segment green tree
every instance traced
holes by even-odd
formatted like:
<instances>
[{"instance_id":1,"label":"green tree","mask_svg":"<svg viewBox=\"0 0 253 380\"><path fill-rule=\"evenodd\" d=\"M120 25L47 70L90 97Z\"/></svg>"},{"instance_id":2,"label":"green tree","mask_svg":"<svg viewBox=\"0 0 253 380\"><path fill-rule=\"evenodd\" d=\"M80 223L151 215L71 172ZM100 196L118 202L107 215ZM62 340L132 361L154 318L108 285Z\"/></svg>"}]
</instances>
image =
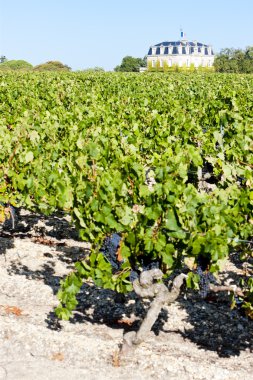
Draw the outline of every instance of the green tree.
<instances>
[{"instance_id":1,"label":"green tree","mask_svg":"<svg viewBox=\"0 0 253 380\"><path fill-rule=\"evenodd\" d=\"M104 68L97 66L93 68L89 68L81 70L81 71L86 72L103 72L105 71Z\"/></svg>"},{"instance_id":2,"label":"green tree","mask_svg":"<svg viewBox=\"0 0 253 380\"><path fill-rule=\"evenodd\" d=\"M146 59L144 58L136 58L131 56L127 56L123 58L122 61L121 65L116 66L114 70L117 72L139 72L140 67L145 67L146 65Z\"/></svg>"},{"instance_id":3,"label":"green tree","mask_svg":"<svg viewBox=\"0 0 253 380\"><path fill-rule=\"evenodd\" d=\"M59 61L48 61L48 62L41 64L38 65L34 67L34 70L37 71L71 71L71 68L67 65L64 64Z\"/></svg>"},{"instance_id":4,"label":"green tree","mask_svg":"<svg viewBox=\"0 0 253 380\"><path fill-rule=\"evenodd\" d=\"M8 71L11 70L20 70L20 71L24 70L25 71L30 70L34 67L31 64L23 60L8 60L10 61L5 60L1 63L0 64L0 70Z\"/></svg>"},{"instance_id":5,"label":"green tree","mask_svg":"<svg viewBox=\"0 0 253 380\"><path fill-rule=\"evenodd\" d=\"M253 59L253 46L250 46L246 48L245 55L247 59Z\"/></svg>"},{"instance_id":6,"label":"green tree","mask_svg":"<svg viewBox=\"0 0 253 380\"><path fill-rule=\"evenodd\" d=\"M247 47L245 52L244 67L244 72L247 73L253 73L253 46L251 47Z\"/></svg>"},{"instance_id":7,"label":"green tree","mask_svg":"<svg viewBox=\"0 0 253 380\"><path fill-rule=\"evenodd\" d=\"M214 63L215 70L218 72L237 73L253 73L253 47L247 47L245 50L239 49L228 48L222 49L220 53L216 57Z\"/></svg>"},{"instance_id":8,"label":"green tree","mask_svg":"<svg viewBox=\"0 0 253 380\"><path fill-rule=\"evenodd\" d=\"M0 58L0 63L3 63L7 61L6 55L5 57L3 54Z\"/></svg>"}]
</instances>

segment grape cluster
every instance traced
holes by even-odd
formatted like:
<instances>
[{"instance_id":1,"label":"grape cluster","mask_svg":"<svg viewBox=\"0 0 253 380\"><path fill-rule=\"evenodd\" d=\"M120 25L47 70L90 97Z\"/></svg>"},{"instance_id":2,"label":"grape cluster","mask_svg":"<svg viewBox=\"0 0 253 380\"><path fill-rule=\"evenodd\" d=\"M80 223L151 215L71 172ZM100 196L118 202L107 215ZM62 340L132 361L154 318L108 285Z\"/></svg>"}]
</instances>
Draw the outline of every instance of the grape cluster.
<instances>
[{"instance_id":1,"label":"grape cluster","mask_svg":"<svg viewBox=\"0 0 253 380\"><path fill-rule=\"evenodd\" d=\"M118 233L114 233L109 236L106 237L103 242L102 246L100 250L101 252L111 265L114 271L115 270L120 270L121 264L122 262L119 261L117 257L117 252L119 248L121 237ZM150 260L149 258L145 258L140 260L140 264L137 269L137 267L133 269L132 269L130 274L129 279L132 282L139 277L141 271L147 271L152 269L156 269L160 267L160 262L156 260Z\"/></svg>"},{"instance_id":2,"label":"grape cluster","mask_svg":"<svg viewBox=\"0 0 253 380\"><path fill-rule=\"evenodd\" d=\"M122 263L118 261L117 256L117 252L119 248L121 237L118 233L114 233L109 236L106 237L103 242L102 246L100 250L105 257L111 265L113 269L118 270L120 269L121 264Z\"/></svg>"},{"instance_id":3,"label":"grape cluster","mask_svg":"<svg viewBox=\"0 0 253 380\"><path fill-rule=\"evenodd\" d=\"M215 282L215 278L214 278L213 274L208 271L206 271L204 272L201 267L202 266L198 266L195 273L199 275L199 293L201 298L206 298L209 291L210 285L211 282Z\"/></svg>"}]
</instances>

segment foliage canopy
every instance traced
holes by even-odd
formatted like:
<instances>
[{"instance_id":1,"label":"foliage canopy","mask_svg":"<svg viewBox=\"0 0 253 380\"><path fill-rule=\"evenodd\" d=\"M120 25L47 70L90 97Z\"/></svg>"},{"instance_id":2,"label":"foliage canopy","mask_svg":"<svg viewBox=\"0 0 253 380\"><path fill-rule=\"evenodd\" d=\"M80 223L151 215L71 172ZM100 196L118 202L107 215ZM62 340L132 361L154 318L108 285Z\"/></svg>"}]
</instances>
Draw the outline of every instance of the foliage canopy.
<instances>
[{"instance_id":1,"label":"foliage canopy","mask_svg":"<svg viewBox=\"0 0 253 380\"><path fill-rule=\"evenodd\" d=\"M23 60L3 60L2 64L1 62L0 65L0 70L4 71L13 70L27 71L32 70L33 66L29 63Z\"/></svg>"},{"instance_id":2,"label":"foliage canopy","mask_svg":"<svg viewBox=\"0 0 253 380\"><path fill-rule=\"evenodd\" d=\"M77 303L75 296L84 280L91 277L97 286L128 293L132 288L130 278L132 272L140 273L147 263L157 262L166 277L185 267L188 258L196 265L200 258L207 259L210 272L218 271L221 262L236 248L246 255L244 242L252 240L253 232L253 129L252 98L253 75L158 74L154 73L139 75L132 73L33 73L3 73L0 83L1 124L0 147L0 202L17 204L48 214L59 209L69 214L80 232L80 237L91 243L91 251L87 258L75 265L76 270L67 277L58 296L61 302L57 311L59 316L67 319ZM114 232L122 236L115 266L101 251L103 241ZM245 293L245 306L253 314L253 285L249 282L249 291ZM154 181L151 187L147 184L147 172ZM206 190L201 185L209 180L211 186ZM196 279L188 267L190 281Z\"/></svg>"},{"instance_id":3,"label":"foliage canopy","mask_svg":"<svg viewBox=\"0 0 253 380\"><path fill-rule=\"evenodd\" d=\"M122 63L120 65L116 66L114 70L117 72L139 72L140 67L145 67L146 65L146 60L141 58L135 58L131 56L127 56L122 59Z\"/></svg>"},{"instance_id":4,"label":"foliage canopy","mask_svg":"<svg viewBox=\"0 0 253 380\"><path fill-rule=\"evenodd\" d=\"M250 46L245 49L246 50L229 48L222 49L220 53L216 57L214 63L215 70L218 72L229 73L253 73L253 46Z\"/></svg>"},{"instance_id":5,"label":"foliage canopy","mask_svg":"<svg viewBox=\"0 0 253 380\"><path fill-rule=\"evenodd\" d=\"M34 67L34 71L71 71L71 68L67 65L64 64L59 61L48 61L48 62L38 65Z\"/></svg>"}]
</instances>

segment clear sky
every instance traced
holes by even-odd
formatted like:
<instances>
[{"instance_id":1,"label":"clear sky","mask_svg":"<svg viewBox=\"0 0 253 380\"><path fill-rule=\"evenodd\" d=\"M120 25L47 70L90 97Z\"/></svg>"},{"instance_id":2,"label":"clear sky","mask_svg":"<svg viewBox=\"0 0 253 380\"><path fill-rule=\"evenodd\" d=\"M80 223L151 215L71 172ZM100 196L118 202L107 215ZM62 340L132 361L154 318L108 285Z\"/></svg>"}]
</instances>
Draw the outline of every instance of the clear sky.
<instances>
[{"instance_id":1,"label":"clear sky","mask_svg":"<svg viewBox=\"0 0 253 380\"><path fill-rule=\"evenodd\" d=\"M144 57L150 45L164 41L180 39L180 27L185 31L187 40L195 40L207 44L212 44L215 53L226 47L243 48L253 45L253 0L137 0L0 0L0 55L4 55L9 59L23 59L35 65L51 60L58 60L70 66L74 70L84 69L99 66L107 70L113 70L116 65L120 64L124 56Z\"/></svg>"}]
</instances>

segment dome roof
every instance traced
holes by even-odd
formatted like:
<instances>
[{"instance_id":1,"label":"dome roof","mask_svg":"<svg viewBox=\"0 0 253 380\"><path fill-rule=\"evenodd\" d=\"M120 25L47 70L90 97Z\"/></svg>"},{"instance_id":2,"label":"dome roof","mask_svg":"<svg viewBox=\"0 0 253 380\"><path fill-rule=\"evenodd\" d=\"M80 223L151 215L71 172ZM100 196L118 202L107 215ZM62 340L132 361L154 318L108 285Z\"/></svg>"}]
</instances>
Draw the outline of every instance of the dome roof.
<instances>
[{"instance_id":1,"label":"dome roof","mask_svg":"<svg viewBox=\"0 0 253 380\"><path fill-rule=\"evenodd\" d=\"M194 54L196 47L199 54L203 51L204 55L208 55L208 48L211 46L195 41L181 40L177 41L165 41L154 45L149 48L148 55L160 55L161 53L161 48L163 48L164 49L162 54L170 54L174 55L181 54ZM215 55L212 49L211 50L211 55ZM180 53L178 47L181 47L181 51ZM153 48L154 50L152 54L152 52ZM203 50L204 47L204 51Z\"/></svg>"}]
</instances>

